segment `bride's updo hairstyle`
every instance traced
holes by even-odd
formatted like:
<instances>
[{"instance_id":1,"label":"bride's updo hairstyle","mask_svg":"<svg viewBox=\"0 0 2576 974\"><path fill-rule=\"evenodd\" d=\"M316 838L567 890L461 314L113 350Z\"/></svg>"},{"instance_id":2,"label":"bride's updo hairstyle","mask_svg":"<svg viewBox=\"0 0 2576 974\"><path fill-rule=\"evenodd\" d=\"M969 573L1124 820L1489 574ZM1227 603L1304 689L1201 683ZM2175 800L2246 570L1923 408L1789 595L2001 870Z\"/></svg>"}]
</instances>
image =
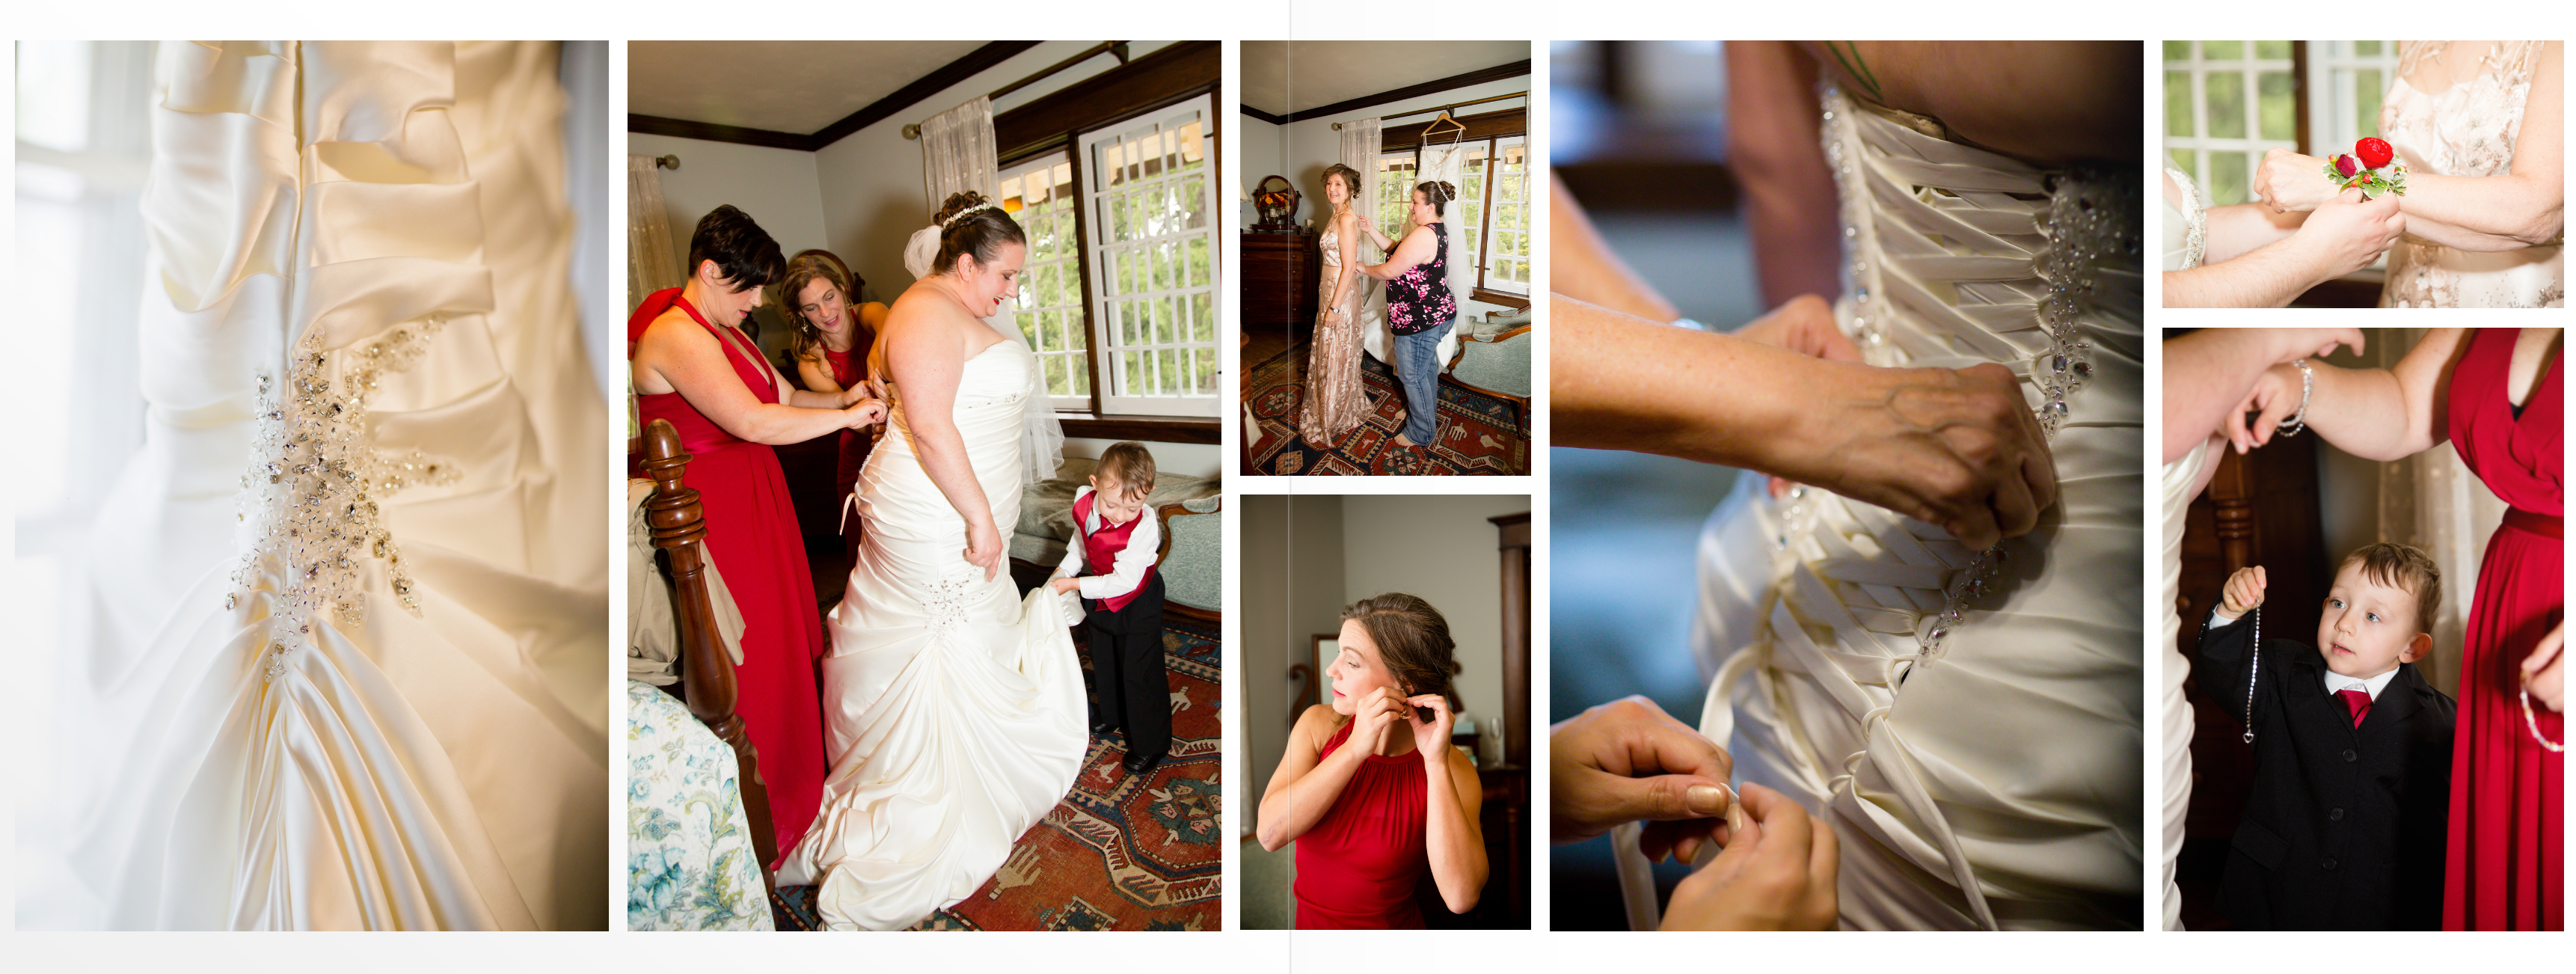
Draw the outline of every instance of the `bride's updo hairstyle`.
<instances>
[{"instance_id":1,"label":"bride's updo hairstyle","mask_svg":"<svg viewBox=\"0 0 2576 974\"><path fill-rule=\"evenodd\" d=\"M1408 696L1436 693L1448 698L1454 711L1460 706L1451 678L1464 670L1454 659L1455 646L1444 617L1426 601L1409 594L1389 593L1354 602L1342 611L1341 620L1358 622L1376 646L1381 659Z\"/></svg>"},{"instance_id":2,"label":"bride's updo hairstyle","mask_svg":"<svg viewBox=\"0 0 2576 974\"><path fill-rule=\"evenodd\" d=\"M1359 203L1359 196L1365 185L1359 171L1345 164L1335 163L1328 167L1322 177L1328 181L1337 176L1343 180L1348 191L1350 199L1355 205Z\"/></svg>"},{"instance_id":3,"label":"bride's updo hairstyle","mask_svg":"<svg viewBox=\"0 0 2576 974\"><path fill-rule=\"evenodd\" d=\"M940 249L931 267L934 274L951 272L959 255L971 254L981 265L996 260L1004 245L1011 243L1027 244L1024 230L1000 206L989 201L983 194L967 191L952 194L934 220L940 228Z\"/></svg>"},{"instance_id":4,"label":"bride's updo hairstyle","mask_svg":"<svg viewBox=\"0 0 2576 974\"><path fill-rule=\"evenodd\" d=\"M686 267L691 277L705 261L713 261L726 283L736 289L766 286L784 273L785 263L779 246L774 239L745 213L732 205L722 205L702 217L693 232Z\"/></svg>"},{"instance_id":5,"label":"bride's updo hairstyle","mask_svg":"<svg viewBox=\"0 0 2576 974\"><path fill-rule=\"evenodd\" d=\"M1426 203L1432 206L1436 215L1445 216L1445 203L1457 197L1457 190L1454 184L1444 181L1426 181L1417 185L1416 190L1424 194Z\"/></svg>"}]
</instances>

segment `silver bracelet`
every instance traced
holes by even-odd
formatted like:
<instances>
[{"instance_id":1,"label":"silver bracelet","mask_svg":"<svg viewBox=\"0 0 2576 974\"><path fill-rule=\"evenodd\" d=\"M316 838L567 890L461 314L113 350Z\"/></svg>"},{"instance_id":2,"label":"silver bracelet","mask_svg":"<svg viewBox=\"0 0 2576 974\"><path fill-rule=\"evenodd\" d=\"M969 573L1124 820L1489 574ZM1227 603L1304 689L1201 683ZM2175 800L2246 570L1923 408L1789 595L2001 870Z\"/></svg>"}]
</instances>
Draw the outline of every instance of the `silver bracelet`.
<instances>
[{"instance_id":1,"label":"silver bracelet","mask_svg":"<svg viewBox=\"0 0 2576 974\"><path fill-rule=\"evenodd\" d=\"M2277 426L2275 432L2279 437L2294 437L2304 429L2304 416L2309 404L2313 391L2314 377L2312 369L2303 358L2292 363L2302 372L2302 396L2300 406L2297 412Z\"/></svg>"}]
</instances>

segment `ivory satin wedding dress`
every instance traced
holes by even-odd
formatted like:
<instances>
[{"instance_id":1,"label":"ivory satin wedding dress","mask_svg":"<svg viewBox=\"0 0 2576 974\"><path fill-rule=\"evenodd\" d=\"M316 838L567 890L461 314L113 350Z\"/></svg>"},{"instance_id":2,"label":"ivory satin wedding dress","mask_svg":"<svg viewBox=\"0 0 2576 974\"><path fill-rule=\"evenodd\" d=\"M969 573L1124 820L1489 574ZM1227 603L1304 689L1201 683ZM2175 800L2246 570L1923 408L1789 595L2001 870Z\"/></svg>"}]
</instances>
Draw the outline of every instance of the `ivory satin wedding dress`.
<instances>
[{"instance_id":1,"label":"ivory satin wedding dress","mask_svg":"<svg viewBox=\"0 0 2576 974\"><path fill-rule=\"evenodd\" d=\"M2012 369L2050 436L2060 495L2033 531L1985 554L1965 548L1936 527L1808 487L1774 500L1761 477L1744 477L1702 534L1694 649L1711 681L1700 730L1731 751L1737 777L1791 794L1839 833L1841 926L1861 929L2136 928L2141 900L2141 327L2141 174L2115 167L2049 171L1935 136L1939 122L1863 106L1829 90L1823 133L1842 196L1849 280L1836 315L1872 365L1957 368L1994 362Z\"/></svg>"},{"instance_id":2,"label":"ivory satin wedding dress","mask_svg":"<svg viewBox=\"0 0 2576 974\"><path fill-rule=\"evenodd\" d=\"M171 43L160 46L151 169L142 202L150 253L141 343L148 432L91 538L64 668L61 800L76 810L60 843L21 832L22 856L60 857L61 883L19 899L21 926L83 928L390 929L605 928L606 923L606 619L604 403L584 367L568 270L575 226L565 197L556 48L549 43Z\"/></svg>"},{"instance_id":3,"label":"ivory satin wedding dress","mask_svg":"<svg viewBox=\"0 0 2576 974\"><path fill-rule=\"evenodd\" d=\"M819 817L779 871L780 885L815 885L818 912L832 929L903 929L973 893L1004 864L1013 844L1072 788L1088 745L1084 686L1070 633L1072 597L1041 587L1020 598L1007 569L992 580L961 556L967 546L964 520L922 468L901 386L889 385L890 425L861 474L855 503L866 524L843 600L828 618L832 650L822 664L826 728L833 764ZM1000 526L1017 522L1023 481L1023 409L1039 392L1035 359L1025 346L1003 340L965 361L952 413L975 474Z\"/></svg>"}]
</instances>

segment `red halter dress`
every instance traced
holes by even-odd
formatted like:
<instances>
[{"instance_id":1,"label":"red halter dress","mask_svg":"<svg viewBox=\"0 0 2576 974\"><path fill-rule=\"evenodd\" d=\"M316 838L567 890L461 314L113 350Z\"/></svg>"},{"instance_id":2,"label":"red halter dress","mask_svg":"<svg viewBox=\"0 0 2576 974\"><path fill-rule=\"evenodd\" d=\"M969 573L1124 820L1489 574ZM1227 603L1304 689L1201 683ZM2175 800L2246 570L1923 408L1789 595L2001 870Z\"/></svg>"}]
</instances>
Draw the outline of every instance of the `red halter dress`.
<instances>
[{"instance_id":1,"label":"red halter dress","mask_svg":"<svg viewBox=\"0 0 2576 974\"><path fill-rule=\"evenodd\" d=\"M827 649L806 556L780 465L771 447L735 438L675 393L636 395L639 422L670 420L691 457L682 484L699 492L706 524L705 545L745 620L737 709L757 750L760 776L766 781L780 854L794 847L818 812L828 763L821 718L816 663ZM782 396L762 355L731 329L713 326L673 288L650 295L629 320L629 353L655 318L675 306L715 336L741 381L763 403L777 403Z\"/></svg>"},{"instance_id":2,"label":"red halter dress","mask_svg":"<svg viewBox=\"0 0 2576 974\"><path fill-rule=\"evenodd\" d=\"M1296 924L1299 929L1420 929L1426 925L1415 898L1416 885L1428 869L1426 838L1426 780L1422 757L1414 752L1396 756L1367 755L1327 814L1296 841ZM1354 722L1347 722L1324 744L1318 759L1347 744Z\"/></svg>"}]
</instances>

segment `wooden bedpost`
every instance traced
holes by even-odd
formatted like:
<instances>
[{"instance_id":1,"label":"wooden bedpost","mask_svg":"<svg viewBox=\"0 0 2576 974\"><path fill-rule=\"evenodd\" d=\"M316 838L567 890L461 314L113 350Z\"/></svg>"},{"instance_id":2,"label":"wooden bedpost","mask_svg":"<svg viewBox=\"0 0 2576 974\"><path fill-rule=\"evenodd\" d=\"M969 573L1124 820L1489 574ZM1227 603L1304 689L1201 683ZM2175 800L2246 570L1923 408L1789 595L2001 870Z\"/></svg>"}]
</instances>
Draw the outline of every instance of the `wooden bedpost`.
<instances>
[{"instance_id":1,"label":"wooden bedpost","mask_svg":"<svg viewBox=\"0 0 2576 974\"><path fill-rule=\"evenodd\" d=\"M764 883L774 890L775 880L769 865L779 854L765 783L760 776L757 752L736 709L738 691L734 666L716 626L704 574L705 556L701 541L706 532L698 491L681 485L682 475L691 458L681 447L676 430L667 420L654 419L644 431L644 471L656 484L646 509L653 545L665 555L679 629L681 677L689 711L736 752L741 797Z\"/></svg>"}]
</instances>

